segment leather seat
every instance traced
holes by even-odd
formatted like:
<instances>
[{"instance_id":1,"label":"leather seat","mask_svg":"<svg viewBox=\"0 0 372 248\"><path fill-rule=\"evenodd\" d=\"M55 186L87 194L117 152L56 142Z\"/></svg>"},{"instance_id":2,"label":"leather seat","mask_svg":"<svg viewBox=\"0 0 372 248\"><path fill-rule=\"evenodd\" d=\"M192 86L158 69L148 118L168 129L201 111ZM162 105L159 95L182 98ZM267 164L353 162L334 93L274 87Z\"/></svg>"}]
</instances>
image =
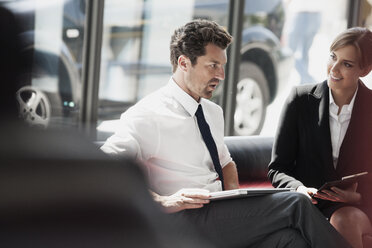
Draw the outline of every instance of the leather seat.
<instances>
[{"instance_id":1,"label":"leather seat","mask_svg":"<svg viewBox=\"0 0 372 248\"><path fill-rule=\"evenodd\" d=\"M224 139L225 143L230 151L231 155L237 166L239 176L240 186L243 187L272 187L272 186L267 176L268 169L268 165L270 161L273 142L273 137L253 136L226 136Z\"/></svg>"}]
</instances>

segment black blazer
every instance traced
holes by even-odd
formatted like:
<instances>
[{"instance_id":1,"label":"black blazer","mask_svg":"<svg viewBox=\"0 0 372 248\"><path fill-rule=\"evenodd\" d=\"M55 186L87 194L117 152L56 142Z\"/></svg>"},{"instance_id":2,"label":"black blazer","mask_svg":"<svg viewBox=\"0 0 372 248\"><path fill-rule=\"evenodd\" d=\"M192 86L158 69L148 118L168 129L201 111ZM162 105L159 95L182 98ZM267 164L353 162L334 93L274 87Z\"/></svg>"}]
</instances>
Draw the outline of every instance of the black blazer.
<instances>
[{"instance_id":1,"label":"black blazer","mask_svg":"<svg viewBox=\"0 0 372 248\"><path fill-rule=\"evenodd\" d=\"M369 170L369 176L364 178L358 185L358 190L362 195L363 199L362 208L366 207L372 210L372 197L367 193L372 192L372 186L372 92L360 81L359 87L354 104L351 119L341 147L337 166L334 170L332 155L329 121L329 90L326 80L322 83L314 85L305 85L294 88L287 100L281 118L274 143L268 175L274 187L291 187L296 188L301 185L318 188L327 181L339 179L343 176ZM326 206L328 202L322 203L319 207Z\"/></svg>"}]
</instances>

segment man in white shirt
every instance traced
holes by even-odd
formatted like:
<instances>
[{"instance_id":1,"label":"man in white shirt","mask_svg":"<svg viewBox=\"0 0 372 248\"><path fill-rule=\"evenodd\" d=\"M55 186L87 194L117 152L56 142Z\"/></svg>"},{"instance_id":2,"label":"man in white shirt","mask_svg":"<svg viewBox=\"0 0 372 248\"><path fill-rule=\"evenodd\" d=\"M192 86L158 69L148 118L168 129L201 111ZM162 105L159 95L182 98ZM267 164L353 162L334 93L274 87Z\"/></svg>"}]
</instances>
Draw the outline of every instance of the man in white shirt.
<instances>
[{"instance_id":1,"label":"man in white shirt","mask_svg":"<svg viewBox=\"0 0 372 248\"><path fill-rule=\"evenodd\" d=\"M232 38L223 28L214 22L202 20L195 20L176 30L171 39L171 60L173 67L173 74L167 85L146 97L124 113L121 117L120 129L100 148L107 153L118 155L132 155L144 163L150 183L149 186L154 198L168 213L172 213L175 223L179 219L190 221L198 231L218 247L349 247L306 197L296 193L280 193L259 197L210 202L208 192L239 188L239 182L236 167L223 141L224 135L224 123L222 109L214 103L208 100L219 83L225 76L224 67L227 61L226 50ZM208 140L205 129L208 129L213 141ZM200 114L205 117L207 128L201 124L204 118Z\"/></svg>"}]
</instances>

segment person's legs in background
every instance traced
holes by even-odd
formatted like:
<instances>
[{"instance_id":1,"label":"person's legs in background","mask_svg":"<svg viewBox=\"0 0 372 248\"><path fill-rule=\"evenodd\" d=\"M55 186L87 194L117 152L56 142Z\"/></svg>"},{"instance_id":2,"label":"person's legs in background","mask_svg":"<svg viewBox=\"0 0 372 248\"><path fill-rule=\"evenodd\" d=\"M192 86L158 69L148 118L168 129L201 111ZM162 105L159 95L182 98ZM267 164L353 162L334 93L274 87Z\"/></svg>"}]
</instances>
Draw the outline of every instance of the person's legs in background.
<instances>
[{"instance_id":1,"label":"person's legs in background","mask_svg":"<svg viewBox=\"0 0 372 248\"><path fill-rule=\"evenodd\" d=\"M300 83L314 83L314 79L310 74L308 70L309 62L309 51L313 42L314 38L320 27L321 23L321 13L315 12L300 12L295 14L290 20L288 35L288 46L293 52L295 59L295 67L300 76Z\"/></svg>"},{"instance_id":2,"label":"person's legs in background","mask_svg":"<svg viewBox=\"0 0 372 248\"><path fill-rule=\"evenodd\" d=\"M307 23L307 25L303 34L301 55L300 61L297 66L299 67L298 70L301 75L301 84L308 83L315 83L314 79L309 72L309 52L314 40L315 36L319 30L321 23L321 14L316 12L306 12L303 16L303 18L302 22Z\"/></svg>"}]
</instances>

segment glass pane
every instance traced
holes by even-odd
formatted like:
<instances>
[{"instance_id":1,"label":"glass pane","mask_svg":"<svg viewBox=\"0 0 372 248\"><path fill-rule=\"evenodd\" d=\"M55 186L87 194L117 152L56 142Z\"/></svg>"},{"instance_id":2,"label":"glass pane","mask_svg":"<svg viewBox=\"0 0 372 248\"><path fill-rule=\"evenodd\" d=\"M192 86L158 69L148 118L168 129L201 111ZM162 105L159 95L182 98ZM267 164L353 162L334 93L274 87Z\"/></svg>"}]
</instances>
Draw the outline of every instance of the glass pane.
<instances>
[{"instance_id":1,"label":"glass pane","mask_svg":"<svg viewBox=\"0 0 372 248\"><path fill-rule=\"evenodd\" d=\"M328 56L328 48L334 36L347 27L347 0L330 0L325 3L317 1L299 0L286 1L282 0L245 0L241 50L240 79L235 84L237 88L236 102L237 106L234 116L234 133L238 135L248 135L257 134L273 136L275 132L280 112L290 89L301 82L300 73L296 70L294 58L300 58L300 52L289 46L289 35L296 11L318 11L309 23L318 21L309 44L301 44L297 47L305 47L308 55L308 71L313 79L308 81L319 82L325 79L325 66ZM105 5L104 30L99 101L98 139L105 139L114 129L120 114L143 97L167 83L171 73L169 58L169 40L174 29L192 19L199 18L214 20L227 28L229 0L203 0L193 1L153 0L149 1L139 0L128 0L124 2L117 0L106 0ZM212 99L218 103L222 92L221 86L216 91ZM336 5L338 10L328 14L328 9L334 9Z\"/></svg>"},{"instance_id":2,"label":"glass pane","mask_svg":"<svg viewBox=\"0 0 372 248\"><path fill-rule=\"evenodd\" d=\"M28 58L31 64L27 64L27 69L22 76L18 86L19 90L18 92L21 115L29 122L36 125L63 126L77 126L78 122L81 85L81 77L80 72L81 66L83 38L84 38L85 7L84 0L28 0L24 1L8 1L1 3L11 10L15 15L21 26L20 36L22 41L22 49L24 58Z\"/></svg>"},{"instance_id":3,"label":"glass pane","mask_svg":"<svg viewBox=\"0 0 372 248\"><path fill-rule=\"evenodd\" d=\"M361 22L361 26L367 27L371 29L372 27L372 0L362 0L360 10L361 10L360 21Z\"/></svg>"},{"instance_id":4,"label":"glass pane","mask_svg":"<svg viewBox=\"0 0 372 248\"><path fill-rule=\"evenodd\" d=\"M126 109L144 97L167 83L172 73L169 48L170 38L175 29L196 17L201 17L211 19L211 13L217 13L222 24L227 22L228 1L213 1L215 8L209 8L212 1L200 1L186 0L182 1L162 0L145 1L141 0L106 0L104 14L104 29L102 53L100 88L99 92L98 129L98 139L104 139L109 135L104 132L111 133L114 129L116 121Z\"/></svg>"},{"instance_id":5,"label":"glass pane","mask_svg":"<svg viewBox=\"0 0 372 248\"><path fill-rule=\"evenodd\" d=\"M286 47L292 51L295 60L293 66L283 68L279 68L278 74L289 73L288 79L283 81L277 94L273 102L267 107L266 119L260 135L274 135L276 130L280 113L286 99L292 87L304 83L320 83L326 79L326 66L329 55L329 48L334 38L341 32L347 28L347 14L348 0L326 0L328 1L314 0L310 1L306 0L293 0L291 1L283 0L286 15L283 32L281 38L282 46Z\"/></svg>"},{"instance_id":6,"label":"glass pane","mask_svg":"<svg viewBox=\"0 0 372 248\"><path fill-rule=\"evenodd\" d=\"M234 118L234 135L259 135L266 121L270 121L266 114L267 107L277 95L281 86L287 82L288 76L288 72L291 67L292 55L280 42L285 20L284 6L281 0L264 0L260 1L246 0L244 8L244 14L241 47L241 59L239 67L239 78L236 83L237 93L235 97L236 103Z\"/></svg>"}]
</instances>

